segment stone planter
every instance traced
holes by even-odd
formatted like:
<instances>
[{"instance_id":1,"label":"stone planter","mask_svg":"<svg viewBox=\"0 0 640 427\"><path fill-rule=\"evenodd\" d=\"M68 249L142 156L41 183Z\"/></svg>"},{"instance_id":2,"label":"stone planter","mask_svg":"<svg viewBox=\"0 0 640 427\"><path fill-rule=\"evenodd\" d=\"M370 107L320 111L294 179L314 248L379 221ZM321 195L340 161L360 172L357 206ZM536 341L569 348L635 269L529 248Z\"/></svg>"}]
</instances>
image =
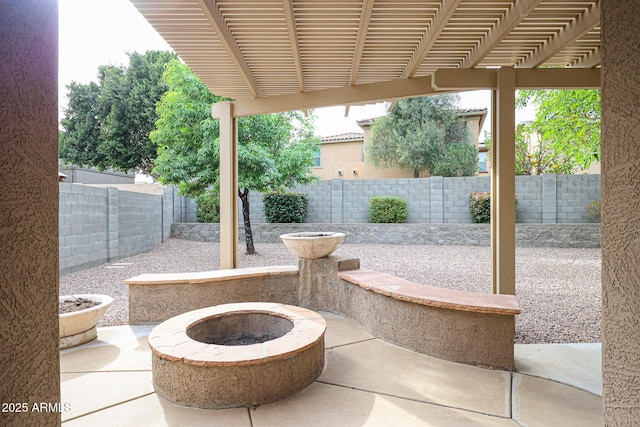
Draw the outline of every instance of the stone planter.
<instances>
[{"instance_id":1,"label":"stone planter","mask_svg":"<svg viewBox=\"0 0 640 427\"><path fill-rule=\"evenodd\" d=\"M346 237L345 233L333 232L300 232L280 235L280 238L288 249L299 258L306 259L317 259L327 257L330 255L343 244Z\"/></svg>"},{"instance_id":2,"label":"stone planter","mask_svg":"<svg viewBox=\"0 0 640 427\"><path fill-rule=\"evenodd\" d=\"M100 304L89 308L67 313L59 314L59 326L60 350L80 345L90 341L97 337L96 325L113 301L112 297L106 295L94 294L80 294L71 296L60 296L58 301L62 302L67 299L76 298L83 298L98 302Z\"/></svg>"}]
</instances>

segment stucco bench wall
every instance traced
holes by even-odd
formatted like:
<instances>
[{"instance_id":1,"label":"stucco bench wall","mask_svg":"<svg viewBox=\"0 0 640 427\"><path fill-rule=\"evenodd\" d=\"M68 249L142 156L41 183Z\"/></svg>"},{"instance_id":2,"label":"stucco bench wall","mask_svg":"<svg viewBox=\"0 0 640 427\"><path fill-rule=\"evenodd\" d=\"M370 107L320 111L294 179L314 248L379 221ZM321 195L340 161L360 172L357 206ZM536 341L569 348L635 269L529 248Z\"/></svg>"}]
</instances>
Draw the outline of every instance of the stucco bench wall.
<instances>
[{"instance_id":1,"label":"stucco bench wall","mask_svg":"<svg viewBox=\"0 0 640 427\"><path fill-rule=\"evenodd\" d=\"M391 275L368 270L353 270L338 273L341 294L339 312L359 323L373 335L408 349L447 360L481 366L512 370L514 365L515 316L521 312L515 296L476 293L419 285Z\"/></svg>"},{"instance_id":2,"label":"stucco bench wall","mask_svg":"<svg viewBox=\"0 0 640 427\"><path fill-rule=\"evenodd\" d=\"M296 266L270 266L272 267L248 268L191 273L159 274L144 274L126 280L122 283L129 286L129 324L155 324L189 311L221 304L241 302L274 302L293 305L298 305L298 270Z\"/></svg>"},{"instance_id":3,"label":"stucco bench wall","mask_svg":"<svg viewBox=\"0 0 640 427\"><path fill-rule=\"evenodd\" d=\"M359 268L359 259L332 257L315 260L299 260L298 266L279 266L192 273L139 275L124 282L129 288L129 312L130 324L157 323L186 312L219 304L258 301L283 303L341 314L357 322L373 335L408 349L447 360L476 365L512 370L515 329L515 316L521 311L514 296L485 294L432 287L413 283L391 275Z\"/></svg>"}]
</instances>

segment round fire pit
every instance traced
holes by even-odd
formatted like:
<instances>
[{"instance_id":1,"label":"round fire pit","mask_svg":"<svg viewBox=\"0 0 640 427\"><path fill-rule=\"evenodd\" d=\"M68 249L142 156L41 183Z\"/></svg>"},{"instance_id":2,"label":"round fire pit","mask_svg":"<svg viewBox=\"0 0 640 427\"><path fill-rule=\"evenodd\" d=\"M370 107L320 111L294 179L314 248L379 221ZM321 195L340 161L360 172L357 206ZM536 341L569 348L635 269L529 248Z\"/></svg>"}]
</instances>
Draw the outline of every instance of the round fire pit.
<instances>
[{"instance_id":1,"label":"round fire pit","mask_svg":"<svg viewBox=\"0 0 640 427\"><path fill-rule=\"evenodd\" d=\"M346 237L345 233L335 232L301 232L295 233L284 234L279 237L290 251L299 258L306 259L317 259L327 257L330 255L342 245Z\"/></svg>"},{"instance_id":2,"label":"round fire pit","mask_svg":"<svg viewBox=\"0 0 640 427\"><path fill-rule=\"evenodd\" d=\"M193 311L169 319L154 328L148 338L152 353L152 370L154 387L157 393L175 403L194 407L214 409L255 406L278 400L296 393L310 384L321 374L324 367L324 335L327 322L317 313L300 307L271 303L252 302L220 305Z\"/></svg>"}]
</instances>

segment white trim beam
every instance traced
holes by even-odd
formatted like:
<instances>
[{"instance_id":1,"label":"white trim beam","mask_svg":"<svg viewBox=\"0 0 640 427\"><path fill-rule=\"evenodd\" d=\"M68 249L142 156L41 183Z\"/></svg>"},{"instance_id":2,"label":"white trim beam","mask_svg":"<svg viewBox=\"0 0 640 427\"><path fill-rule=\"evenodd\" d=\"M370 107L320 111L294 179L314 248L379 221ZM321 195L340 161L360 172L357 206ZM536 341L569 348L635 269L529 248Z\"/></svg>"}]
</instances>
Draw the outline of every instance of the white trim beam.
<instances>
[{"instance_id":1,"label":"white trim beam","mask_svg":"<svg viewBox=\"0 0 640 427\"><path fill-rule=\"evenodd\" d=\"M517 0L509 9L497 25L489 31L481 41L470 53L460 65L460 68L472 68L477 66L506 36L534 10L542 0Z\"/></svg>"},{"instance_id":2,"label":"white trim beam","mask_svg":"<svg viewBox=\"0 0 640 427\"><path fill-rule=\"evenodd\" d=\"M522 68L528 68L537 67L543 64L550 58L567 45L580 37L600 23L600 3L598 2L582 14L577 17L573 23L556 34L533 51L516 66Z\"/></svg>"},{"instance_id":3,"label":"white trim beam","mask_svg":"<svg viewBox=\"0 0 640 427\"><path fill-rule=\"evenodd\" d=\"M303 69L301 61L297 30L295 20L295 14L292 0L283 0L283 7L291 49L291 53L293 58L299 90L300 92L304 92L304 82Z\"/></svg>"},{"instance_id":4,"label":"white trim beam","mask_svg":"<svg viewBox=\"0 0 640 427\"><path fill-rule=\"evenodd\" d=\"M201 9L206 16L227 53L250 90L253 96L257 98L261 96L259 86L239 47L229 29L222 15L219 10L216 1L198 0Z\"/></svg>"},{"instance_id":5,"label":"white trim beam","mask_svg":"<svg viewBox=\"0 0 640 427\"><path fill-rule=\"evenodd\" d=\"M367 35L369 24L371 18L374 2L374 0L363 0L363 3L360 17L358 31L352 64L350 74L350 85L352 86L357 83L358 72L363 53Z\"/></svg>"},{"instance_id":6,"label":"white trim beam","mask_svg":"<svg viewBox=\"0 0 640 427\"><path fill-rule=\"evenodd\" d=\"M413 77L418 70L422 62L427 55L446 26L452 16L455 12L461 0L444 0L441 6L436 13L434 20L427 30L425 31L419 44L408 63L401 77L402 78L408 78Z\"/></svg>"}]
</instances>

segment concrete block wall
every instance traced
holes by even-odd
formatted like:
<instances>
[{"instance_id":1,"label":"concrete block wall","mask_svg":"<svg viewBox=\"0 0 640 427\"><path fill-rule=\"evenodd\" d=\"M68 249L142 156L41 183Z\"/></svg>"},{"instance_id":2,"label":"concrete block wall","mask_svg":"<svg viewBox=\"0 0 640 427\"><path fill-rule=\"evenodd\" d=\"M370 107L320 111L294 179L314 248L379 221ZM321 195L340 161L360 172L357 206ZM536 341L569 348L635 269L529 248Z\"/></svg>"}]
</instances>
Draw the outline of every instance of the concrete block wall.
<instances>
[{"instance_id":1,"label":"concrete block wall","mask_svg":"<svg viewBox=\"0 0 640 427\"><path fill-rule=\"evenodd\" d=\"M145 252L153 248L162 241L162 231L163 197L147 194L118 191L118 257L121 258Z\"/></svg>"},{"instance_id":2,"label":"concrete block wall","mask_svg":"<svg viewBox=\"0 0 640 427\"><path fill-rule=\"evenodd\" d=\"M490 177L474 177L446 178L440 177L373 180L351 180L333 179L291 189L309 195L307 223L341 224L346 223L369 223L369 201L371 197L389 195L407 199L408 223L426 223L437 224L472 223L469 207L470 192L490 191ZM543 175L539 176L516 176L516 191L518 200L516 222L521 223L587 223L587 205L594 200L600 200L600 175ZM262 193L252 192L249 197L252 223L263 223L265 219L262 210ZM242 223L241 208L238 222Z\"/></svg>"},{"instance_id":3,"label":"concrete block wall","mask_svg":"<svg viewBox=\"0 0 640 427\"><path fill-rule=\"evenodd\" d=\"M516 183L517 207L516 222L521 223L542 223L542 211L544 206L549 206L549 212L553 211L552 206L555 206L555 198L543 198L543 181L548 176L516 176Z\"/></svg>"},{"instance_id":4,"label":"concrete block wall","mask_svg":"<svg viewBox=\"0 0 640 427\"><path fill-rule=\"evenodd\" d=\"M195 204L183 197L179 196L174 188L166 188L161 195L118 190L110 187L104 188L78 184L59 183L59 270L64 274L108 262L114 262L121 258L145 252L153 248L171 235L171 224L175 222L195 222ZM193 216L188 215L192 210Z\"/></svg>"},{"instance_id":5,"label":"concrete block wall","mask_svg":"<svg viewBox=\"0 0 640 427\"><path fill-rule=\"evenodd\" d=\"M469 205L470 192L485 192L490 191L490 179L488 176L476 177L443 178L443 215L444 223L473 223Z\"/></svg>"},{"instance_id":6,"label":"concrete block wall","mask_svg":"<svg viewBox=\"0 0 640 427\"><path fill-rule=\"evenodd\" d=\"M594 200L600 200L600 175L556 175L557 185L557 206L556 223L571 223L588 222L586 206Z\"/></svg>"},{"instance_id":7,"label":"concrete block wall","mask_svg":"<svg viewBox=\"0 0 640 427\"><path fill-rule=\"evenodd\" d=\"M70 270L79 265L97 265L109 258L108 240L109 241L107 191L106 189L63 183L59 183L59 266L62 271Z\"/></svg>"}]
</instances>

